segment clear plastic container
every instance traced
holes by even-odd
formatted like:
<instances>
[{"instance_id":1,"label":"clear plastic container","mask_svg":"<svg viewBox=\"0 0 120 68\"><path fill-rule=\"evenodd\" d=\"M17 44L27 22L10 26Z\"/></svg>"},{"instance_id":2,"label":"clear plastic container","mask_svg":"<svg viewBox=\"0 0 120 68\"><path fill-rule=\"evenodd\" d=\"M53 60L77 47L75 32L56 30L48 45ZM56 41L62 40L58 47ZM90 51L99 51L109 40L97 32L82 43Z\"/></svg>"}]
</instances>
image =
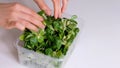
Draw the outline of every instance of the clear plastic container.
<instances>
[{"instance_id":1,"label":"clear plastic container","mask_svg":"<svg viewBox=\"0 0 120 68\"><path fill-rule=\"evenodd\" d=\"M20 63L28 67L29 68L63 68L67 60L71 54L75 46L77 41L78 41L80 32L79 32L73 42L69 48L67 53L66 56L62 57L64 58L57 59L59 58L55 58L42 54L43 53L38 53L31 50L26 49L22 47L24 44L22 41L17 40L16 44L15 45L16 49L17 47L18 55ZM69 16L68 15L64 15L64 17L68 16L67 18L69 18ZM79 23L78 25L80 28L80 23L78 22Z\"/></svg>"},{"instance_id":2,"label":"clear plastic container","mask_svg":"<svg viewBox=\"0 0 120 68\"><path fill-rule=\"evenodd\" d=\"M53 58L49 56L45 55L44 54L35 52L31 50L26 49L22 47L23 43L24 42L18 41L17 44L18 42L17 46L18 54L20 63L24 65L26 65L30 68L61 68L61 65L64 60L65 59L59 59Z\"/></svg>"}]
</instances>

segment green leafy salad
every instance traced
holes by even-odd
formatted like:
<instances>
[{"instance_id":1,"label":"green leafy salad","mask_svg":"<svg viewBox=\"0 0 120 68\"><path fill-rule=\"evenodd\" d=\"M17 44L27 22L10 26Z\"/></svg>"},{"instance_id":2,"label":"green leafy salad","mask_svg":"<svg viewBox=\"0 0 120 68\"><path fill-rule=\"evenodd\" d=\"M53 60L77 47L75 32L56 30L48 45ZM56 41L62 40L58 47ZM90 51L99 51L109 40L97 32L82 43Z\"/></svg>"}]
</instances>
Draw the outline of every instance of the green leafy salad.
<instances>
[{"instance_id":1,"label":"green leafy salad","mask_svg":"<svg viewBox=\"0 0 120 68\"><path fill-rule=\"evenodd\" d=\"M65 56L71 44L79 31L79 28L77 26L77 22L74 20L78 17L75 15L74 15L70 18L72 19L65 18L61 18L55 19L54 16L48 16L43 12L45 11L41 11L37 13L44 18L43 24L46 26L45 29L40 29L40 27L38 32L35 32L28 29L25 30L23 34L19 37L20 40L24 42L24 46L23 47L27 49L32 50L39 53L42 53L49 56L56 58L61 58Z\"/></svg>"}]
</instances>

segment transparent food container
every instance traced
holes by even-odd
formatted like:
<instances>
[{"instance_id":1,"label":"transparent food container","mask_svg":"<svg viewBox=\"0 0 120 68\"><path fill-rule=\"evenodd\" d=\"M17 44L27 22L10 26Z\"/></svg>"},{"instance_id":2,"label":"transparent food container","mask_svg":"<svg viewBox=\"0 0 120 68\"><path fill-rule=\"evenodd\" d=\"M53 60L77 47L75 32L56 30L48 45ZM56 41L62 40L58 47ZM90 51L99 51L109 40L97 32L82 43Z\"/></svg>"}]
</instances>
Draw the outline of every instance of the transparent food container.
<instances>
[{"instance_id":1,"label":"transparent food container","mask_svg":"<svg viewBox=\"0 0 120 68\"><path fill-rule=\"evenodd\" d=\"M62 58L57 59L59 58L54 58L49 56L42 53L38 53L31 50L29 50L25 48L23 48L24 43L22 41L18 40L17 41L15 44L16 49L17 47L18 55L20 63L28 67L29 68L63 68L67 60L71 54L75 46L77 41L78 41L80 32L79 32L73 42L70 46L68 50L66 55ZM71 16L65 15L64 16L64 17L68 18ZM78 20L78 27L80 27L80 23Z\"/></svg>"}]
</instances>

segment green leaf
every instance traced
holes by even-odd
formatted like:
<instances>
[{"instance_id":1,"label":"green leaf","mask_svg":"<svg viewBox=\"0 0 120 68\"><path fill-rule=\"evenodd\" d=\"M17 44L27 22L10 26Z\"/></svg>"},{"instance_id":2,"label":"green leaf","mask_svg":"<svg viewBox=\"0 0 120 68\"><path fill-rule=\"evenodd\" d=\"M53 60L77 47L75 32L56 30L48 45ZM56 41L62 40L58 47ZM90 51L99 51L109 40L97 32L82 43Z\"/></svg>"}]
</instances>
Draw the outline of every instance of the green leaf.
<instances>
[{"instance_id":1,"label":"green leaf","mask_svg":"<svg viewBox=\"0 0 120 68\"><path fill-rule=\"evenodd\" d=\"M43 11L39 11L38 14L42 16L42 15L46 13L42 10Z\"/></svg>"},{"instance_id":2,"label":"green leaf","mask_svg":"<svg viewBox=\"0 0 120 68\"><path fill-rule=\"evenodd\" d=\"M52 55L52 56L58 58L60 58L64 56L61 50L56 52L54 51Z\"/></svg>"},{"instance_id":3,"label":"green leaf","mask_svg":"<svg viewBox=\"0 0 120 68\"><path fill-rule=\"evenodd\" d=\"M63 53L65 56L68 50L68 47L66 45L63 49Z\"/></svg>"},{"instance_id":4,"label":"green leaf","mask_svg":"<svg viewBox=\"0 0 120 68\"><path fill-rule=\"evenodd\" d=\"M44 11L43 10L37 13L45 19L47 19L47 17Z\"/></svg>"},{"instance_id":5,"label":"green leaf","mask_svg":"<svg viewBox=\"0 0 120 68\"><path fill-rule=\"evenodd\" d=\"M59 50L62 44L62 41L60 40L56 40L56 45L54 45L58 48L56 49Z\"/></svg>"},{"instance_id":6,"label":"green leaf","mask_svg":"<svg viewBox=\"0 0 120 68\"><path fill-rule=\"evenodd\" d=\"M46 26L46 22L45 21L41 22Z\"/></svg>"},{"instance_id":7,"label":"green leaf","mask_svg":"<svg viewBox=\"0 0 120 68\"><path fill-rule=\"evenodd\" d=\"M32 37L31 39L30 37L30 43L33 45L38 45L38 41L36 37Z\"/></svg>"},{"instance_id":8,"label":"green leaf","mask_svg":"<svg viewBox=\"0 0 120 68\"><path fill-rule=\"evenodd\" d=\"M39 29L39 35L44 35L45 33L44 29Z\"/></svg>"},{"instance_id":9,"label":"green leaf","mask_svg":"<svg viewBox=\"0 0 120 68\"><path fill-rule=\"evenodd\" d=\"M30 34L26 36L25 39L29 39L29 38L33 37L33 34Z\"/></svg>"},{"instance_id":10,"label":"green leaf","mask_svg":"<svg viewBox=\"0 0 120 68\"><path fill-rule=\"evenodd\" d=\"M51 48L47 48L45 51L45 52L47 55L51 55L53 51L52 50Z\"/></svg>"},{"instance_id":11,"label":"green leaf","mask_svg":"<svg viewBox=\"0 0 120 68\"><path fill-rule=\"evenodd\" d=\"M77 17L78 16L74 15L70 18L74 20L75 19L77 19Z\"/></svg>"},{"instance_id":12,"label":"green leaf","mask_svg":"<svg viewBox=\"0 0 120 68\"><path fill-rule=\"evenodd\" d=\"M54 21L53 24L55 30L59 30L60 26L59 28L59 23L56 21Z\"/></svg>"},{"instance_id":13,"label":"green leaf","mask_svg":"<svg viewBox=\"0 0 120 68\"><path fill-rule=\"evenodd\" d=\"M44 11L40 11L40 12L37 13L44 18L44 21L42 22L45 26L45 29L41 29L40 27L38 32L37 32L27 29L25 29L24 33L18 38L23 41L24 41L24 46L23 46L24 48L32 50L39 53L44 53L42 54L48 55L52 57L59 58L61 58L65 56L71 44L78 33L79 32L79 28L77 26L77 21L73 20L77 18L78 17L74 15L70 18L72 19L65 18L61 18L55 19L54 16L47 16Z\"/></svg>"},{"instance_id":14,"label":"green leaf","mask_svg":"<svg viewBox=\"0 0 120 68\"><path fill-rule=\"evenodd\" d=\"M23 33L19 38L22 42L23 41L25 36L24 35Z\"/></svg>"},{"instance_id":15,"label":"green leaf","mask_svg":"<svg viewBox=\"0 0 120 68\"><path fill-rule=\"evenodd\" d=\"M38 35L38 42L40 43L44 42L44 36L40 36L40 38Z\"/></svg>"}]
</instances>

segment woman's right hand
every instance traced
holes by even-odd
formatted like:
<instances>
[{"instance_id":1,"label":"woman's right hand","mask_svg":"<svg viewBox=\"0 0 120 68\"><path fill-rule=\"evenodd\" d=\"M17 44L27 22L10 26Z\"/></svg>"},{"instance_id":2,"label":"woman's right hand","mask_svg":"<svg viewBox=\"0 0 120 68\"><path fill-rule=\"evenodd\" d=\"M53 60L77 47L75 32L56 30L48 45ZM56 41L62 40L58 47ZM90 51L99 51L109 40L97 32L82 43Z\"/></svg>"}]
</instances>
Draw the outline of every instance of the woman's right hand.
<instances>
[{"instance_id":1,"label":"woman's right hand","mask_svg":"<svg viewBox=\"0 0 120 68\"><path fill-rule=\"evenodd\" d=\"M16 3L0 3L0 26L8 29L16 28L23 31L26 27L27 28L31 30L38 31L38 28L43 28L44 30L45 26L42 24L43 18L42 17L37 14L37 13L30 9L20 4Z\"/></svg>"}]
</instances>

